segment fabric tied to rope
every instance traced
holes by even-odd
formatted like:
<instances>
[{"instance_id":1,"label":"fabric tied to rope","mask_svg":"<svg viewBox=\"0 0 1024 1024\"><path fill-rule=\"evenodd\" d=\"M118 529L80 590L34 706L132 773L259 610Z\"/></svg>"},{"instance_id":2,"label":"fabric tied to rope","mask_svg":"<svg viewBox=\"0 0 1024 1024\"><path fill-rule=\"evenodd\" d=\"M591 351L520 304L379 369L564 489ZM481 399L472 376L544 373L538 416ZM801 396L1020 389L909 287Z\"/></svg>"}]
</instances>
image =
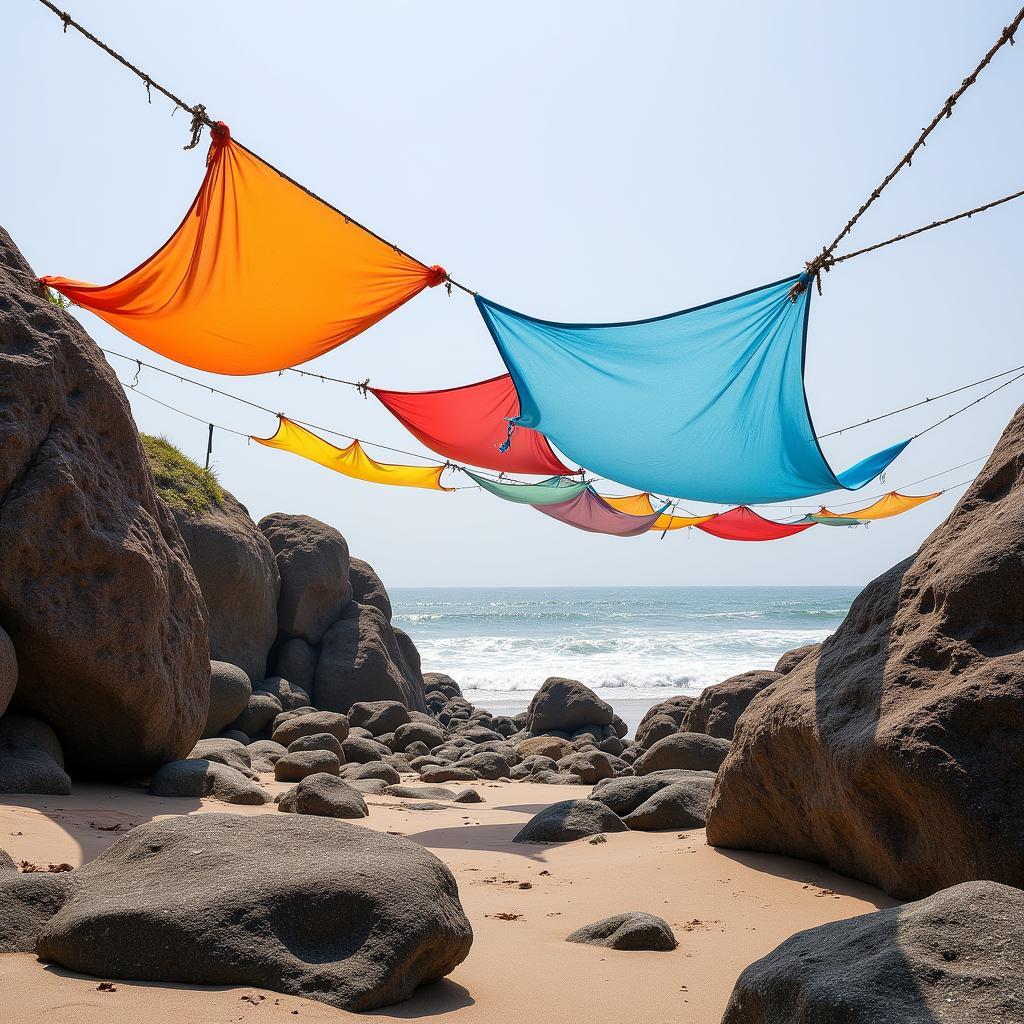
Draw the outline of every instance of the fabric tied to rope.
<instances>
[{"instance_id":1,"label":"fabric tied to rope","mask_svg":"<svg viewBox=\"0 0 1024 1024\"><path fill-rule=\"evenodd\" d=\"M905 495L895 491L887 494L872 504L858 510L836 513L824 507L812 516L817 521L840 518L852 519L858 521L883 519L898 515L917 507L940 496L942 491L920 496Z\"/></svg>"},{"instance_id":2,"label":"fabric tied to rope","mask_svg":"<svg viewBox=\"0 0 1024 1024\"><path fill-rule=\"evenodd\" d=\"M424 289L447 279L443 269L423 266L305 192L232 139L226 126L214 126L205 177L187 216L164 246L129 274L110 285L99 286L59 277L43 277L42 282L95 314L132 339L174 361L211 372L240 375L269 372L303 363L332 349L367 329Z\"/></svg>"},{"instance_id":3,"label":"fabric tied to rope","mask_svg":"<svg viewBox=\"0 0 1024 1024\"><path fill-rule=\"evenodd\" d=\"M648 515L631 515L613 507L588 486L582 493L568 500L559 503L533 506L540 512L565 524L587 532L622 537L635 537L650 531L668 504Z\"/></svg>"},{"instance_id":4,"label":"fabric tied to rope","mask_svg":"<svg viewBox=\"0 0 1024 1024\"><path fill-rule=\"evenodd\" d=\"M613 508L628 514L642 516L655 512L650 495L645 492L631 495L619 496L601 495L602 499ZM652 532L672 531L695 526L715 518L715 514L700 516L681 516L665 513L660 513L651 528Z\"/></svg>"},{"instance_id":5,"label":"fabric tied to rope","mask_svg":"<svg viewBox=\"0 0 1024 1024\"><path fill-rule=\"evenodd\" d=\"M255 441L266 446L295 454L341 474L372 483L447 491L454 490L441 485L440 478L446 467L441 465L420 467L380 463L366 455L359 441L354 439L345 449L335 446L286 417L280 416L277 432L270 438L251 437Z\"/></svg>"},{"instance_id":6,"label":"fabric tied to rope","mask_svg":"<svg viewBox=\"0 0 1024 1024\"><path fill-rule=\"evenodd\" d=\"M559 460L544 437L533 430L512 428L511 422L519 413L519 400L510 376L502 376L456 388L419 392L390 391L374 388L368 389L416 438L433 451L457 462L504 472L546 476L568 474L574 472Z\"/></svg>"},{"instance_id":7,"label":"fabric tied to rope","mask_svg":"<svg viewBox=\"0 0 1024 1024\"><path fill-rule=\"evenodd\" d=\"M466 474L483 489L496 496L510 502L535 506L560 503L577 496L585 491L589 485L588 481L573 481L561 475L535 483L493 481L465 469Z\"/></svg>"},{"instance_id":8,"label":"fabric tied to rope","mask_svg":"<svg viewBox=\"0 0 1024 1024\"><path fill-rule=\"evenodd\" d=\"M540 431L565 455L597 474L647 492L724 504L779 502L839 489L858 489L880 473L910 443L904 441L866 459L840 475L833 472L819 446L807 404L803 376L810 288L790 300L790 291L798 278L791 278L678 313L642 321L606 324L570 324L539 320L477 297L476 302L513 380L522 408L514 424Z\"/></svg>"},{"instance_id":9,"label":"fabric tied to rope","mask_svg":"<svg viewBox=\"0 0 1024 1024\"><path fill-rule=\"evenodd\" d=\"M708 522L698 525L698 529L721 539L736 541L761 542L786 538L802 532L814 526L814 522L782 523L768 520L760 516L748 507L742 506L716 516Z\"/></svg>"}]
</instances>

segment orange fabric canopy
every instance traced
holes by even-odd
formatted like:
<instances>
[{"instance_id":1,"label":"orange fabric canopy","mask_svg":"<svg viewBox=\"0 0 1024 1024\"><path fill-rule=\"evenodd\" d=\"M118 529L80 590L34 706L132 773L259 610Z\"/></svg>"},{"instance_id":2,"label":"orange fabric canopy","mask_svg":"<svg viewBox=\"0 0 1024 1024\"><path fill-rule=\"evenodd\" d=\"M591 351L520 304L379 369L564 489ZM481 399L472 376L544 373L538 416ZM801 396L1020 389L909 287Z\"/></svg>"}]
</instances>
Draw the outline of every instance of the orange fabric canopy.
<instances>
[{"instance_id":1,"label":"orange fabric canopy","mask_svg":"<svg viewBox=\"0 0 1024 1024\"><path fill-rule=\"evenodd\" d=\"M621 496L612 496L602 495L603 500L617 510L628 514L640 516L652 514L655 510L648 493L642 492L636 494ZM662 513L651 527L651 532L660 532L681 529L707 522L715 517L715 515L699 516L678 516Z\"/></svg>"},{"instance_id":2,"label":"orange fabric canopy","mask_svg":"<svg viewBox=\"0 0 1024 1024\"><path fill-rule=\"evenodd\" d=\"M286 417L280 416L278 430L271 438L251 438L261 444L298 455L344 475L374 483L449 491L454 489L441 486L440 477L446 467L437 465L421 467L380 463L366 455L359 441L354 439L346 448L338 448Z\"/></svg>"},{"instance_id":3,"label":"orange fabric canopy","mask_svg":"<svg viewBox=\"0 0 1024 1024\"><path fill-rule=\"evenodd\" d=\"M836 517L861 520L877 520L901 514L939 496L943 492L937 492L930 494L919 496L904 495L894 491L887 494L872 504L859 510L836 513L823 507L816 515L821 517L832 518Z\"/></svg>"},{"instance_id":4,"label":"orange fabric canopy","mask_svg":"<svg viewBox=\"0 0 1024 1024\"><path fill-rule=\"evenodd\" d=\"M308 361L336 347L373 325L426 287L444 282L444 269L423 266L303 191L233 140L225 125L213 130L206 175L188 214L169 241L144 263L115 283L101 287L59 277L43 277L42 282L95 314L132 339L174 361L211 372L239 375L269 372Z\"/></svg>"}]
</instances>

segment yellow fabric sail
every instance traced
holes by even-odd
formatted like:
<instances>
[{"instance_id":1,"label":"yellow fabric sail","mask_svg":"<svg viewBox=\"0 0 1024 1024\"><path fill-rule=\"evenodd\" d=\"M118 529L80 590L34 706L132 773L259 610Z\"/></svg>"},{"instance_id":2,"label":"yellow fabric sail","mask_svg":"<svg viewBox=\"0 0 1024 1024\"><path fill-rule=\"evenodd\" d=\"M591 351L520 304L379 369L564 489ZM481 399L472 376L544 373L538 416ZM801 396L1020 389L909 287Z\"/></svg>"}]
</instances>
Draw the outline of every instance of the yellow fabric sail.
<instances>
[{"instance_id":1,"label":"yellow fabric sail","mask_svg":"<svg viewBox=\"0 0 1024 1024\"><path fill-rule=\"evenodd\" d=\"M280 416L277 432L270 438L251 437L255 441L266 446L293 453L346 476L374 483L448 491L454 490L441 485L440 477L446 467L442 465L420 467L381 463L367 456L359 441L355 440L345 448L336 447L288 418Z\"/></svg>"},{"instance_id":2,"label":"yellow fabric sail","mask_svg":"<svg viewBox=\"0 0 1024 1024\"><path fill-rule=\"evenodd\" d=\"M601 496L603 500L617 510L627 514L641 516L652 514L655 510L648 492L621 496ZM662 532L686 528L708 522L715 515L699 516L678 516L662 513L652 526L650 532Z\"/></svg>"},{"instance_id":3,"label":"yellow fabric sail","mask_svg":"<svg viewBox=\"0 0 1024 1024\"><path fill-rule=\"evenodd\" d=\"M847 519L868 520L876 520L895 516L910 510L939 496L943 492L939 492L918 496L905 495L895 491L887 494L872 504L859 510L836 513L823 507L816 515L829 518L838 517Z\"/></svg>"},{"instance_id":4,"label":"yellow fabric sail","mask_svg":"<svg viewBox=\"0 0 1024 1024\"><path fill-rule=\"evenodd\" d=\"M256 374L286 368L318 357L376 323L425 288L445 281L444 269L422 265L310 195L230 138L228 127L219 123L213 130L206 175L191 208L172 237L152 256L120 280L101 286L59 277L42 277L43 282L137 342L174 361L210 372L235 375Z\"/></svg>"}]
</instances>

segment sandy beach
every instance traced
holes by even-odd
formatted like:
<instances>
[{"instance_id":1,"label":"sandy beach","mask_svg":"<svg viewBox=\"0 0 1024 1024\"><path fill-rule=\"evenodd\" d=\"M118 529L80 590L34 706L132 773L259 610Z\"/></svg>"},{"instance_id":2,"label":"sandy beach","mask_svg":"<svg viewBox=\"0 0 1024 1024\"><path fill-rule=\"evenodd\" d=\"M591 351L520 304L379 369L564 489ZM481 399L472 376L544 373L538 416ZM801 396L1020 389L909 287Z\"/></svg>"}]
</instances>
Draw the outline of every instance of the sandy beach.
<instances>
[{"instance_id":1,"label":"sandy beach","mask_svg":"<svg viewBox=\"0 0 1024 1024\"><path fill-rule=\"evenodd\" d=\"M512 844L513 835L538 809L553 802L586 795L582 787L480 782L475 785L485 802L429 811L410 810L402 799L368 796L370 814L360 826L402 834L428 848L451 867L475 935L472 952L446 981L419 989L412 1000L368 1014L388 1021L420 1018L498 1024L522 1021L527 1003L532 1016L569 1023L632 1019L640 1010L650 1024L718 1021L740 971L798 930L894 904L879 891L811 864L782 857L717 851L707 846L703 830L661 833L628 832L606 836L606 842L535 845ZM114 981L115 991L98 991L100 981L41 964L33 954L13 954L3 958L0 992L5 1018L24 1024L124 1024L148 1019L174 1024L238 1021L334 1021L359 1017L319 1003L258 989L159 985ZM0 843L17 861L78 866L98 855L125 829L157 817L214 811L276 814L275 804L250 808L153 797L140 790L81 784L69 798L6 797L0 811ZM567 933L593 920L625 910L645 910L666 918L680 942L674 953L626 952L565 943ZM261 781L274 793L289 788L265 775Z\"/></svg>"}]
</instances>

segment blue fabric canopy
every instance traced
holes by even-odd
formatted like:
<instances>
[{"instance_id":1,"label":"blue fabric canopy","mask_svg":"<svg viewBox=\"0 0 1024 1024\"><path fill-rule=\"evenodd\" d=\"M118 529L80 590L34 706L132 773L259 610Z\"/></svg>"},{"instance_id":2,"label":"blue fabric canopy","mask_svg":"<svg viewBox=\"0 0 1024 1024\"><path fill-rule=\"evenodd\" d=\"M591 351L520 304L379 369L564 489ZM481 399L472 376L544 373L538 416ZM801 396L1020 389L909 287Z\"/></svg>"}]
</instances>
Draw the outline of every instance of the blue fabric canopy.
<instances>
[{"instance_id":1,"label":"blue fabric canopy","mask_svg":"<svg viewBox=\"0 0 1024 1024\"><path fill-rule=\"evenodd\" d=\"M477 296L476 302L516 386L521 414L512 423L540 431L566 455L593 472L643 491L717 503L748 504L790 500L834 490L859 488L881 473L910 441L904 441L866 459L838 476L830 469L816 438L804 391L803 368L811 287L806 287L794 302L788 294L798 277L791 278L678 313L642 321L610 324L564 324L535 319Z\"/></svg>"}]
</instances>

